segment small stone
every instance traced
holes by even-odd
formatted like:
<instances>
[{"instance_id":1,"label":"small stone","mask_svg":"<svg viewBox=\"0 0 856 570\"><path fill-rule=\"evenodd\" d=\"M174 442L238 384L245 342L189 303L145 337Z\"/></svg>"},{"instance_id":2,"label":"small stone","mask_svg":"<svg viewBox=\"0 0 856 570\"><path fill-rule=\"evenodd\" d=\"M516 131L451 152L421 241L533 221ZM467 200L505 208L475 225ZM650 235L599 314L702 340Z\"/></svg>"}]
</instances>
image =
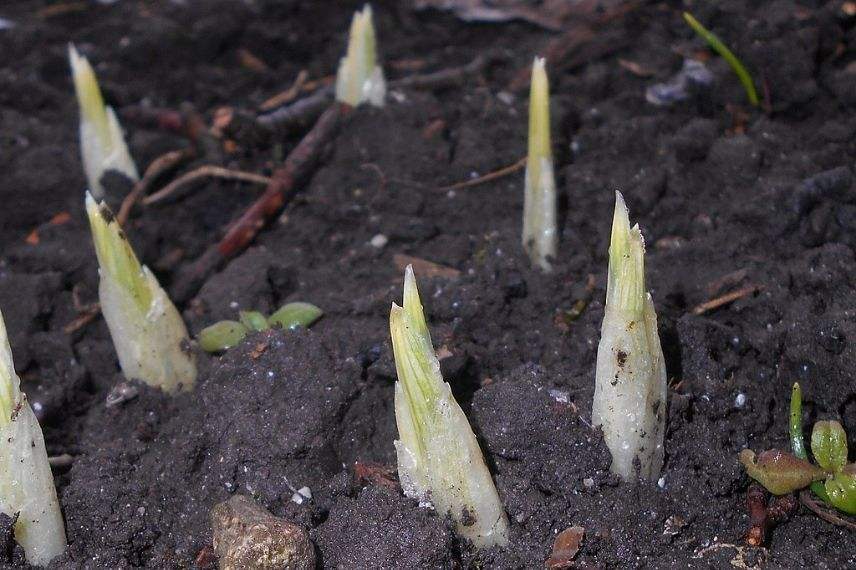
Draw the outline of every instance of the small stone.
<instances>
[{"instance_id":1,"label":"small stone","mask_svg":"<svg viewBox=\"0 0 856 570\"><path fill-rule=\"evenodd\" d=\"M310 488L305 486L294 492L291 498L292 502L294 502L299 505L307 501L312 499L312 494Z\"/></svg>"},{"instance_id":2,"label":"small stone","mask_svg":"<svg viewBox=\"0 0 856 570\"><path fill-rule=\"evenodd\" d=\"M671 537L680 534L682 528L686 526L687 522L684 518L677 515L670 515L664 523L663 536Z\"/></svg>"},{"instance_id":3,"label":"small stone","mask_svg":"<svg viewBox=\"0 0 856 570\"><path fill-rule=\"evenodd\" d=\"M585 488L590 489L594 487L595 483L594 479L589 477L590 478L584 478L583 480L583 484Z\"/></svg>"},{"instance_id":4,"label":"small stone","mask_svg":"<svg viewBox=\"0 0 856 570\"><path fill-rule=\"evenodd\" d=\"M735 399L735 407L740 408L742 408L745 404L747 399L746 395L742 393L738 393L738 394Z\"/></svg>"},{"instance_id":5,"label":"small stone","mask_svg":"<svg viewBox=\"0 0 856 570\"><path fill-rule=\"evenodd\" d=\"M275 569L308 570L315 568L315 553L307 532L302 528L283 519L276 517L246 496L237 495L217 505L211 511L214 549L219 559L219 570L271 570Z\"/></svg>"},{"instance_id":6,"label":"small stone","mask_svg":"<svg viewBox=\"0 0 856 570\"><path fill-rule=\"evenodd\" d=\"M388 243L388 237L383 234L377 234L370 239L370 245L378 249L385 247Z\"/></svg>"}]
</instances>

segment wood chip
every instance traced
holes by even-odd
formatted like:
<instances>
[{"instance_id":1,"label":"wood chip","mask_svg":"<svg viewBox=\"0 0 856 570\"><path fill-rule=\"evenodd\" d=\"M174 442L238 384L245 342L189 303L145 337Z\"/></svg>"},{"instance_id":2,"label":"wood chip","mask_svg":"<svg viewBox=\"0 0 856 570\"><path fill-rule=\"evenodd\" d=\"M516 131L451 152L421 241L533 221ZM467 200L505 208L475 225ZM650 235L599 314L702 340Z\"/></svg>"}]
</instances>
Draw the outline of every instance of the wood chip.
<instances>
[{"instance_id":1,"label":"wood chip","mask_svg":"<svg viewBox=\"0 0 856 570\"><path fill-rule=\"evenodd\" d=\"M691 312L695 315L700 315L723 306L750 295L761 289L759 285L752 284L732 292L723 295L700 304L693 308Z\"/></svg>"},{"instance_id":2,"label":"wood chip","mask_svg":"<svg viewBox=\"0 0 856 570\"><path fill-rule=\"evenodd\" d=\"M457 279L460 275L460 271L450 267L442 265L420 258L403 254L395 254L393 257L394 264L400 272L403 272L408 265L412 265L415 273L421 278L427 278L440 277L450 279Z\"/></svg>"},{"instance_id":3,"label":"wood chip","mask_svg":"<svg viewBox=\"0 0 856 570\"><path fill-rule=\"evenodd\" d=\"M585 534L585 528L578 526L574 526L566 529L558 534L555 539L551 556L545 563L546 568L553 570L566 569L573 566L573 559L578 552Z\"/></svg>"}]
</instances>

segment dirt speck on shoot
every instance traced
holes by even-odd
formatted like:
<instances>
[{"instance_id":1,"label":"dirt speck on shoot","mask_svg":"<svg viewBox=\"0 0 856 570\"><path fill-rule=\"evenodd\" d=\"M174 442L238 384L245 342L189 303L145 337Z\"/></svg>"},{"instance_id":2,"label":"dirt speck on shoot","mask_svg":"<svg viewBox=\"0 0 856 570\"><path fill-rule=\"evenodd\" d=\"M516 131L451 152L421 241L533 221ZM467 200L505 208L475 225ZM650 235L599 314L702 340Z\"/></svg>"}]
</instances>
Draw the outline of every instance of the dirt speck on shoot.
<instances>
[{"instance_id":1,"label":"dirt speck on shoot","mask_svg":"<svg viewBox=\"0 0 856 570\"><path fill-rule=\"evenodd\" d=\"M612 455L611 470L625 479L632 479L636 473L634 462L638 460L641 478L653 481L658 478L663 462L663 441L665 428L667 383L664 358L657 329L657 320L652 298L645 285L644 242L638 224L630 228L628 212L622 195L617 191L609 254L608 280L605 310L597 356L596 381L592 415L592 424L602 426L605 441Z\"/></svg>"},{"instance_id":2,"label":"dirt speck on shoot","mask_svg":"<svg viewBox=\"0 0 856 570\"><path fill-rule=\"evenodd\" d=\"M23 547L28 563L38 566L45 566L64 551L66 546L65 530L40 425L25 395L20 391L20 379L15 372L10 346L3 317L0 312L0 440L3 444L0 454L0 512L11 517L17 516L14 528L15 540Z\"/></svg>"},{"instance_id":3,"label":"dirt speck on shoot","mask_svg":"<svg viewBox=\"0 0 856 570\"><path fill-rule=\"evenodd\" d=\"M536 57L533 63L531 84L529 114L528 154L526 165L524 207L522 239L523 245L532 263L544 271L550 271L552 267L551 260L556 255L558 238L556 205L556 189L550 131L549 88L544 59Z\"/></svg>"},{"instance_id":4,"label":"dirt speck on shoot","mask_svg":"<svg viewBox=\"0 0 856 570\"><path fill-rule=\"evenodd\" d=\"M395 413L399 439L395 441L400 481L405 494L422 502L432 504L438 513L450 515L459 534L472 541L476 548L507 544L507 518L476 438L465 415L452 394L449 384L444 382L425 319L412 267L408 266L405 271L403 308L393 303L390 315L390 328L398 380L395 386Z\"/></svg>"},{"instance_id":5,"label":"dirt speck on shoot","mask_svg":"<svg viewBox=\"0 0 856 570\"><path fill-rule=\"evenodd\" d=\"M99 265L99 296L102 312L107 323L125 377L138 379L169 392L193 388L197 373L194 355L186 349L188 338L187 329L179 313L150 270L140 264L127 239L105 203L98 204L87 192L86 207Z\"/></svg>"},{"instance_id":6,"label":"dirt speck on shoot","mask_svg":"<svg viewBox=\"0 0 856 570\"><path fill-rule=\"evenodd\" d=\"M367 3L362 10L355 13L351 25L346 56L341 59L336 78L336 100L354 106L367 102L377 107L383 107L386 93L386 84L381 66L377 64L376 37L371 6Z\"/></svg>"},{"instance_id":7,"label":"dirt speck on shoot","mask_svg":"<svg viewBox=\"0 0 856 570\"><path fill-rule=\"evenodd\" d=\"M102 176L109 170L116 170L134 181L139 181L139 175L134 162L129 153L120 124L113 109L105 104L93 69L86 57L80 55L72 43L68 48L71 69L80 112L79 138L83 163L89 189L96 199L104 198L104 189L100 181Z\"/></svg>"}]
</instances>

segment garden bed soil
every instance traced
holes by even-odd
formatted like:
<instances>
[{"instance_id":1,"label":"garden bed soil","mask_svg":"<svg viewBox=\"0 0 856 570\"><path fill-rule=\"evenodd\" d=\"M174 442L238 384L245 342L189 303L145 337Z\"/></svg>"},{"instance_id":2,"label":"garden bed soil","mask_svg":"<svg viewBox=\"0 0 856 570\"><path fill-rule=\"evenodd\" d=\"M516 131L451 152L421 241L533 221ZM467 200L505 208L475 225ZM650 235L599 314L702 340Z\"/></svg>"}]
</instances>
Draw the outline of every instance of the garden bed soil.
<instances>
[{"instance_id":1,"label":"garden bed soil","mask_svg":"<svg viewBox=\"0 0 856 570\"><path fill-rule=\"evenodd\" d=\"M446 11L413 12L406 2L375 2L380 49L389 79L464 65L483 52L496 57L465 85L435 90L395 90L384 109L359 108L346 120L304 189L246 251L205 282L195 298L181 307L193 333L244 308L271 311L288 300L312 301L326 313L310 330L258 332L221 356L199 355L200 377L195 390L173 397L132 381L138 397L108 409L104 398L122 378L103 319L65 331L96 298L97 269L83 208L84 181L77 143L77 112L65 55L69 40L93 60L109 104L176 108L188 101L210 121L221 105L250 109L287 87L301 69L314 79L334 74L355 2L266 1L125 2L5 2L0 15L15 26L0 30L0 198L0 301L22 383L43 424L50 456L71 455L71 466L55 470L70 546L52 568L203 567L210 558L210 509L235 493L250 495L272 512L309 530L321 568L542 568L558 532L577 524L586 530L575 564L585 568L692 567L847 568L856 565L856 534L821 520L805 508L771 532L765 548L746 547L745 475L735 459L741 449L787 448L787 412L791 384L800 381L806 401L805 421L840 419L856 449L856 399L852 367L856 354L856 186L852 170L856 147L856 39L849 2L694 2L694 12L746 60L770 106L765 112L750 107L728 64L706 52L680 17L681 2L641 3L597 26L585 42L549 65L562 232L554 273L533 271L521 248L522 172L470 187L446 188L517 162L526 153L526 91L509 88L535 55L562 36L528 23L464 23ZM402 253L458 270L450 277L416 273L434 341L441 349L443 371L478 434L511 524L509 547L479 552L455 539L448 520L404 497L396 483L376 474L394 469L393 363L388 334L388 307L402 295ZM616 188L621 190L647 241L647 282L657 308L669 379L665 466L658 482L621 482L609 473L610 453L589 423L606 277L608 239ZM126 229L138 253L167 287L262 192L258 186L209 179L178 200L135 211ZM669 79L692 54L705 58L714 80L670 107L653 107L644 97L646 87ZM295 132L231 147L223 165L266 175L302 135ZM126 123L131 152L142 170L161 153L188 146L183 137ZM693 310L703 302L740 289L739 299L705 311ZM302 486L310 487L313 499L298 505L290 498ZM21 549L11 548L10 563L22 565Z\"/></svg>"}]
</instances>

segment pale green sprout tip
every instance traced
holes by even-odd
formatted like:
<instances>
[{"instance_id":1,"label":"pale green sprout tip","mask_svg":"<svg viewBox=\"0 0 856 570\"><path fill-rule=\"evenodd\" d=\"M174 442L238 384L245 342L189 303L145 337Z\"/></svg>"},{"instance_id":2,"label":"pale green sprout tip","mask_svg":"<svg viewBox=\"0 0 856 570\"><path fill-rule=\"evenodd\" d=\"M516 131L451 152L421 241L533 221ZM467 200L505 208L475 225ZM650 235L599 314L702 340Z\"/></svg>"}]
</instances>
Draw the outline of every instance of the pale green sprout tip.
<instances>
[{"instance_id":1,"label":"pale green sprout tip","mask_svg":"<svg viewBox=\"0 0 856 570\"><path fill-rule=\"evenodd\" d=\"M97 204L91 195L87 192L86 207L100 268L99 298L102 312L109 328L122 370L126 377L139 379L170 392L193 387L197 374L195 358L190 350L187 329L176 308L149 269L140 264L124 233L106 203Z\"/></svg>"},{"instance_id":2,"label":"pale green sprout tip","mask_svg":"<svg viewBox=\"0 0 856 570\"><path fill-rule=\"evenodd\" d=\"M284 305L268 317L267 321L270 326L277 325L285 329L291 329L299 327L307 328L319 319L323 315L323 311L318 307L310 303L304 302L292 302Z\"/></svg>"},{"instance_id":3,"label":"pale green sprout tip","mask_svg":"<svg viewBox=\"0 0 856 570\"><path fill-rule=\"evenodd\" d=\"M611 470L627 480L636 475L634 464L638 458L641 478L656 481L663 463L663 440L665 428L666 392L666 374L662 350L657 330L657 321L652 298L645 288L644 261L644 243L638 226L630 227L628 213L622 195L617 192L611 237L606 304L597 356L596 382L592 414L593 424L602 426L605 441L612 455Z\"/></svg>"},{"instance_id":4,"label":"pale green sprout tip","mask_svg":"<svg viewBox=\"0 0 856 570\"><path fill-rule=\"evenodd\" d=\"M113 109L105 104L93 68L87 59L79 54L73 44L69 44L69 58L73 80L80 110L79 137L84 168L90 190L96 198L103 198L104 194L101 178L107 170L116 170L134 181L139 180L139 175L135 164L130 156L121 127Z\"/></svg>"},{"instance_id":5,"label":"pale green sprout tip","mask_svg":"<svg viewBox=\"0 0 856 570\"><path fill-rule=\"evenodd\" d=\"M507 519L480 448L467 419L440 373L440 364L435 354L421 304L412 268L408 265L405 275L403 308L393 303L390 315L390 327L398 380L395 386L395 412L399 438L395 443L397 454L399 476L405 495L418 499L422 505L431 505L442 515L449 514L455 522L457 532L479 547L507 544Z\"/></svg>"},{"instance_id":6,"label":"pale green sprout tip","mask_svg":"<svg viewBox=\"0 0 856 570\"><path fill-rule=\"evenodd\" d=\"M362 11L355 12L351 25L346 56L341 59L336 80L336 100L354 106L367 102L376 107L383 107L386 93L386 84L382 68L377 64L376 39L371 6L366 4Z\"/></svg>"},{"instance_id":7,"label":"pale green sprout tip","mask_svg":"<svg viewBox=\"0 0 856 570\"><path fill-rule=\"evenodd\" d=\"M28 563L38 566L45 566L54 558L62 554L66 546L66 534L42 433L36 417L26 397L20 390L20 380L16 373L3 317L0 312L0 439L3 443L0 459L0 511L10 517L18 515L14 528L15 540L23 547Z\"/></svg>"},{"instance_id":8,"label":"pale green sprout tip","mask_svg":"<svg viewBox=\"0 0 856 570\"><path fill-rule=\"evenodd\" d=\"M522 243L532 263L544 271L552 270L551 259L556 256L558 235L556 207L556 186L551 145L549 101L549 86L544 59L536 57L532 67L530 95L529 118L528 153L526 167Z\"/></svg>"}]
</instances>

